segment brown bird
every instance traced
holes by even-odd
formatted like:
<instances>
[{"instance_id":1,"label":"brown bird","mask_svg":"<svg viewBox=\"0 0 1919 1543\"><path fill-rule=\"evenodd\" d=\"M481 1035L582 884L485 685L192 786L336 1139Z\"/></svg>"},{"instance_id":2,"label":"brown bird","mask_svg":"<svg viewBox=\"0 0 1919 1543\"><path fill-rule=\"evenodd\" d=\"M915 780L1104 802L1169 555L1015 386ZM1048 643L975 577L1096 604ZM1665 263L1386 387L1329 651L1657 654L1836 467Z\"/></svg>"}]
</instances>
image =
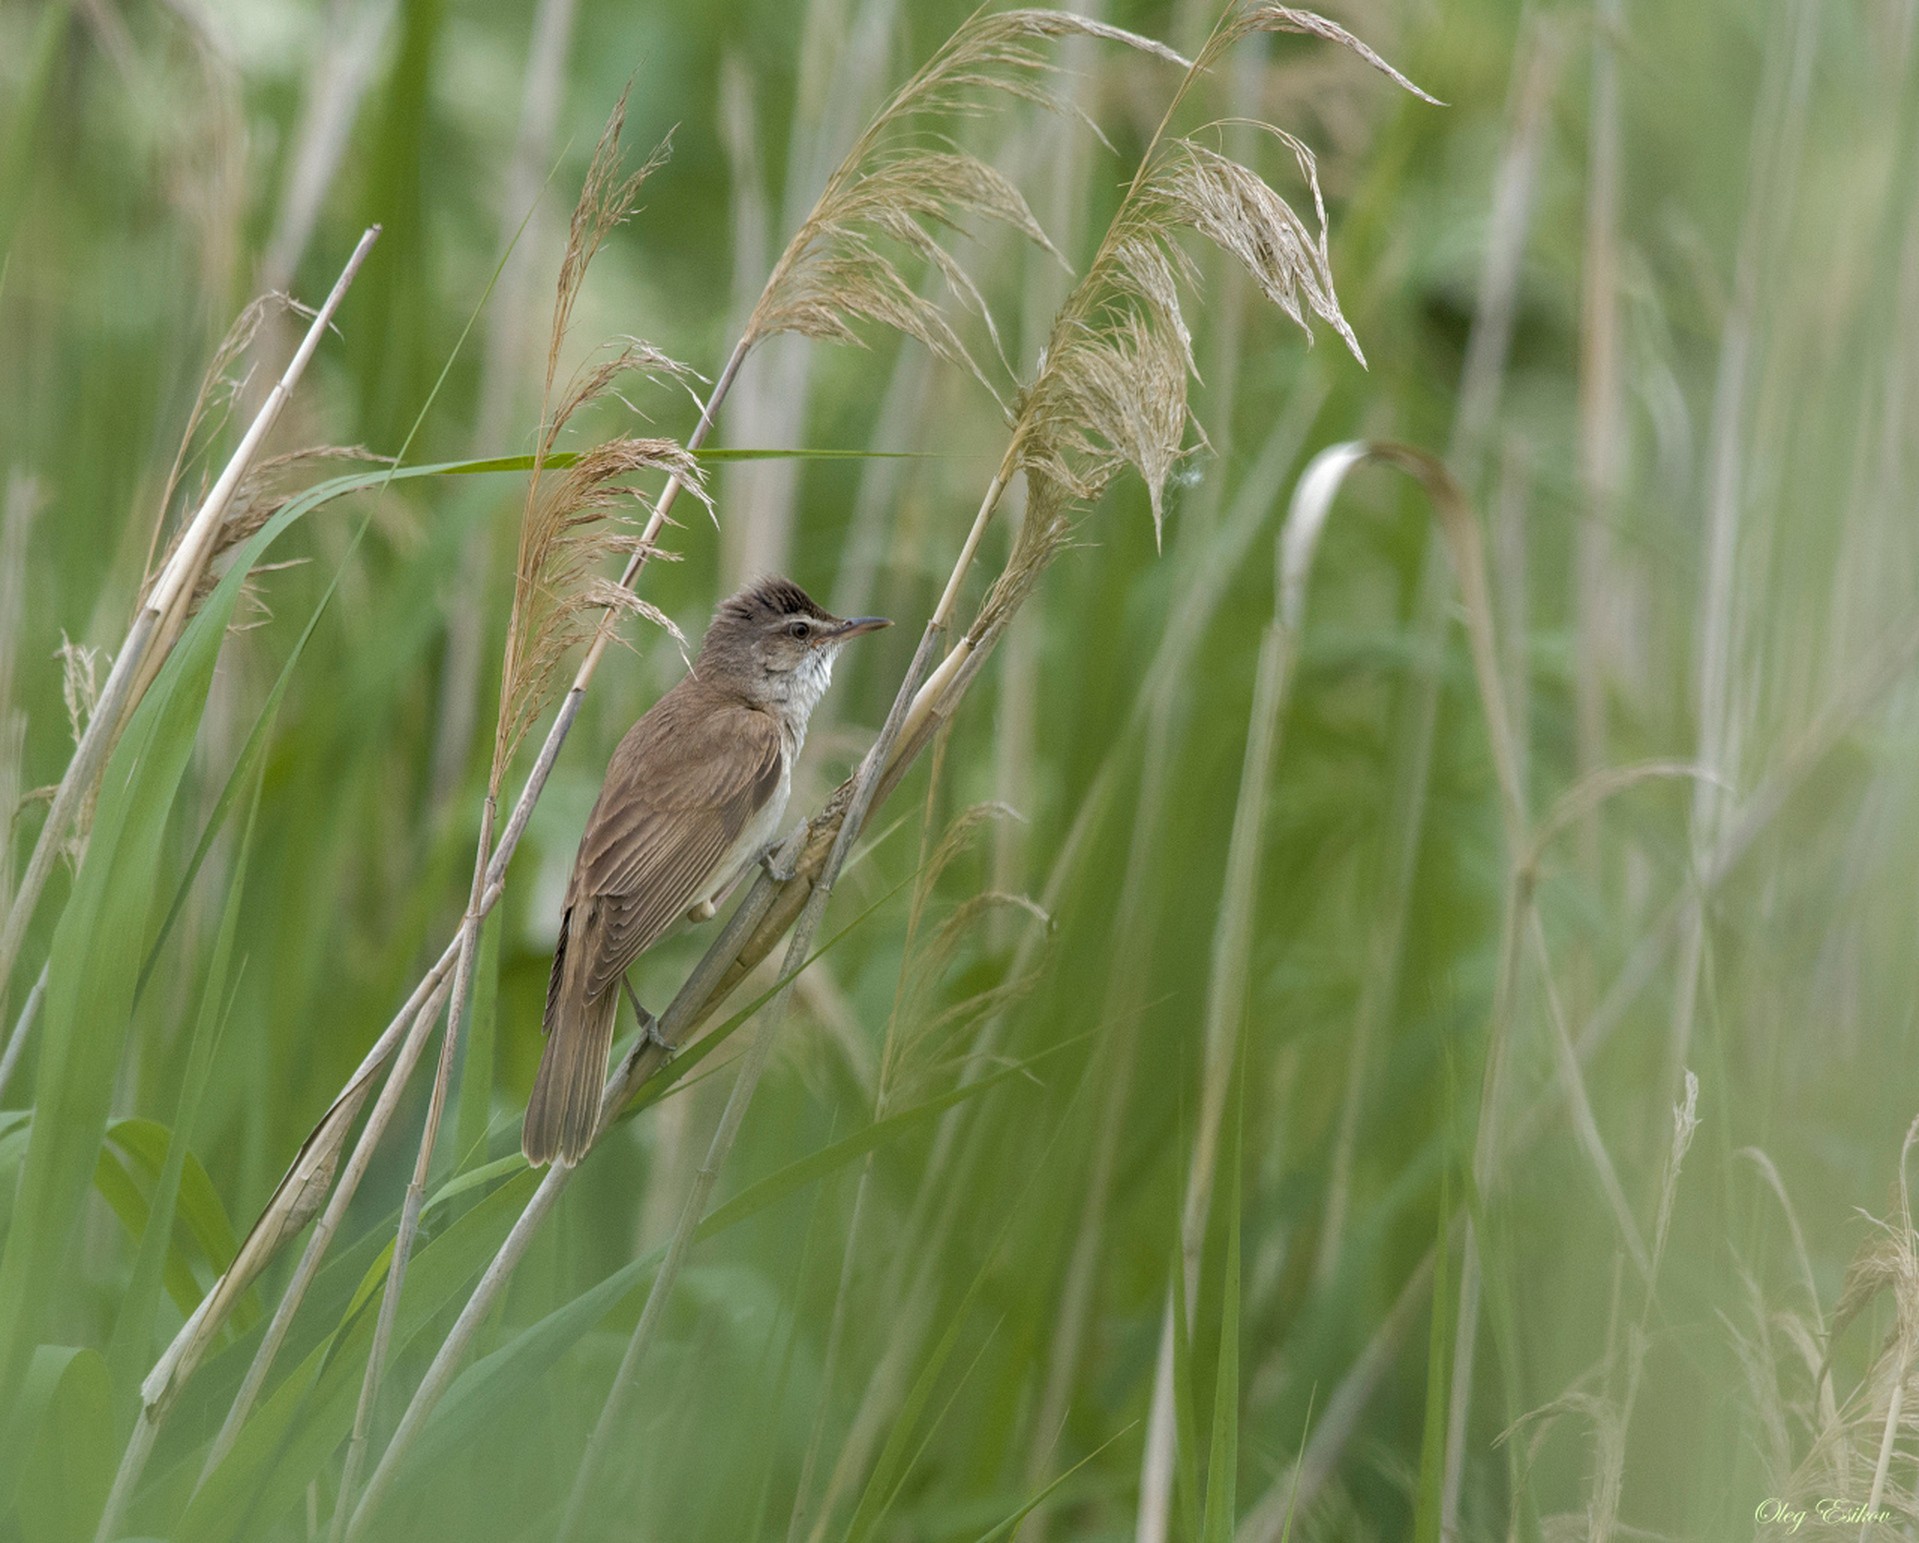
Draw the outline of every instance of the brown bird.
<instances>
[{"instance_id":1,"label":"brown bird","mask_svg":"<svg viewBox=\"0 0 1919 1543\"><path fill-rule=\"evenodd\" d=\"M633 963L682 916L704 921L747 867L768 857L789 797L792 771L812 711L828 686L835 656L851 637L891 625L882 617L837 618L788 579L769 576L723 602L706 634L692 671L638 720L618 745L584 832L568 889L544 1012L546 1043L523 1128L523 1151L531 1163L576 1162L592 1143L622 984ZM653 1025L634 998L644 1028Z\"/></svg>"}]
</instances>

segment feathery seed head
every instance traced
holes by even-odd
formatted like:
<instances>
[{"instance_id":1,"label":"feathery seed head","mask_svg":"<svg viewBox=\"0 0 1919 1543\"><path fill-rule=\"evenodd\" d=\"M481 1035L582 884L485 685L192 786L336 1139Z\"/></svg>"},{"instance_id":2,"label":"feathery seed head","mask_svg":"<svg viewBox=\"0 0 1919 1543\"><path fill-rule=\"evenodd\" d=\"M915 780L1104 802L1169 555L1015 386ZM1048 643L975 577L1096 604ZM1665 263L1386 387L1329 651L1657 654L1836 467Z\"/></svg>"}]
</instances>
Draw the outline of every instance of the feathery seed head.
<instances>
[{"instance_id":1,"label":"feathery seed head","mask_svg":"<svg viewBox=\"0 0 1919 1543\"><path fill-rule=\"evenodd\" d=\"M547 464L566 425L583 407L619 391L621 381L634 374L670 384L686 380L693 372L644 341L624 337L599 350L561 389L555 390L558 364L587 267L612 230L630 214L643 183L666 159L664 142L631 176L619 175L620 141L627 102L623 92L597 146L572 218L558 283L548 352L541 428L520 529L513 604L503 660L501 697L491 777L495 789L518 745L550 699L560 663L570 649L592 636L608 609L636 615L664 628L684 653L685 639L664 613L597 571L614 554L670 557L648 544L617 511L633 504L650 515L657 506L638 481L661 472L710 508L699 463L679 442L665 438L622 436L589 448L553 476Z\"/></svg>"}]
</instances>

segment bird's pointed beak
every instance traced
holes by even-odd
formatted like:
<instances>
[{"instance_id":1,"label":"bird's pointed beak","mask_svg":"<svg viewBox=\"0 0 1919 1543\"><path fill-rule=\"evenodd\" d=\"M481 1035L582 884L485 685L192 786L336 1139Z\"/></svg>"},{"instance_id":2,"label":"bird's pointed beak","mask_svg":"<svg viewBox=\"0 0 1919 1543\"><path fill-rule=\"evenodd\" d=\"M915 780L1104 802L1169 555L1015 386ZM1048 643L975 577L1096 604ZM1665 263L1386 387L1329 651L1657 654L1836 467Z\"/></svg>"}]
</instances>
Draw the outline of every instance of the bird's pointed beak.
<instances>
[{"instance_id":1,"label":"bird's pointed beak","mask_svg":"<svg viewBox=\"0 0 1919 1543\"><path fill-rule=\"evenodd\" d=\"M837 639L844 639L890 627L894 623L888 618L877 616L864 616L847 619L839 624L834 634Z\"/></svg>"}]
</instances>

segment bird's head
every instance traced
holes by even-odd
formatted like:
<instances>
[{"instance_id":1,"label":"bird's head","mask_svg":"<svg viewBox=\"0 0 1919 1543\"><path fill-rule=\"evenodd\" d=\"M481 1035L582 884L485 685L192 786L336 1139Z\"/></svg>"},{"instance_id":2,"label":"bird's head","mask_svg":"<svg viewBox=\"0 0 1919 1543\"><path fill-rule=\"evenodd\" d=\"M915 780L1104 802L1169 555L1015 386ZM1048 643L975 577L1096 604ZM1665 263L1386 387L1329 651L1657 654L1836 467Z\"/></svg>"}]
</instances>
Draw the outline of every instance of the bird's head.
<instances>
[{"instance_id":1,"label":"bird's head","mask_svg":"<svg viewBox=\"0 0 1919 1543\"><path fill-rule=\"evenodd\" d=\"M778 576L761 579L723 602L705 637L695 671L703 679L737 689L756 701L809 713L829 684L833 661L844 644L853 637L892 625L886 617L839 618L820 606L792 581Z\"/></svg>"}]
</instances>

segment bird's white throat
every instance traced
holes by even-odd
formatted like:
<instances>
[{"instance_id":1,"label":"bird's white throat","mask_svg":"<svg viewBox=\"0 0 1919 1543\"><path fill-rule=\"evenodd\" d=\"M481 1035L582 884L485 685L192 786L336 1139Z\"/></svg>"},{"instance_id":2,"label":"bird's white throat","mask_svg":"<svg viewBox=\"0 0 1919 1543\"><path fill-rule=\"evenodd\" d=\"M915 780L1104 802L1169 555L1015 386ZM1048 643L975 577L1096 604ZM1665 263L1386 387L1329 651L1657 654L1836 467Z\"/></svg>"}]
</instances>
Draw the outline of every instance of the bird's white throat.
<instances>
[{"instance_id":1,"label":"bird's white throat","mask_svg":"<svg viewBox=\"0 0 1919 1543\"><path fill-rule=\"evenodd\" d=\"M830 685L834 660L841 645L831 643L808 652L794 670L773 675L769 679L769 694L781 716L791 745L791 753L796 754L804 738L810 715Z\"/></svg>"}]
</instances>

